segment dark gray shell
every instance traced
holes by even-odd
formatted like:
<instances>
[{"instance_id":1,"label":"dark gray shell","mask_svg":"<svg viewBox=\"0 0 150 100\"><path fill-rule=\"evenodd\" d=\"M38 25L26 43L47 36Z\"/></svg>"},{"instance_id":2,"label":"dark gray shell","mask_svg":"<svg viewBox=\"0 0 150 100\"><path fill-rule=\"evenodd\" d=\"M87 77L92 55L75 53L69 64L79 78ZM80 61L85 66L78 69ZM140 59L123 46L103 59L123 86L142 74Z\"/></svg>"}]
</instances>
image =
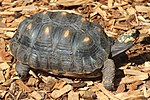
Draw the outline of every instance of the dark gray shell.
<instances>
[{"instance_id":1,"label":"dark gray shell","mask_svg":"<svg viewBox=\"0 0 150 100\"><path fill-rule=\"evenodd\" d=\"M26 64L37 69L40 69L53 72L56 71L61 73L62 72L72 72L76 74L83 73L87 73L95 71L96 69L100 69L104 63L108 58L110 50L110 44L107 36L104 32L101 26L96 23L90 22L86 20L82 16L77 14L61 11L59 12L47 12L46 14L40 13L37 14L31 17L26 19L20 24L16 33L12 39L11 40L10 48L11 48L12 53L21 63Z\"/></svg>"}]
</instances>

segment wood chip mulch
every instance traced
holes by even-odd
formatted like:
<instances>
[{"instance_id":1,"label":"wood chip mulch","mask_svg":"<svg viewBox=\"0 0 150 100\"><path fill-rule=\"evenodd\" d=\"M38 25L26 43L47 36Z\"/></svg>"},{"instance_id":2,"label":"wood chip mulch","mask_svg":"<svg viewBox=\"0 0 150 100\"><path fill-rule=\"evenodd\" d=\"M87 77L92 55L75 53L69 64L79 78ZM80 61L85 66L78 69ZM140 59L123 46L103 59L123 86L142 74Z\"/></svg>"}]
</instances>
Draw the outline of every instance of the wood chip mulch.
<instances>
[{"instance_id":1,"label":"wood chip mulch","mask_svg":"<svg viewBox=\"0 0 150 100\"><path fill-rule=\"evenodd\" d=\"M150 96L150 0L0 0L0 99L7 100L147 100ZM136 43L131 49L126 52L127 58L124 64L117 63L116 81L115 79L116 87L115 85L116 91L109 91L105 89L99 80L86 80L63 78L57 77L44 75L40 73L36 73L36 74L32 71L30 71L30 75L28 79L24 81L19 79L15 70L15 65L16 61L12 55L9 48L10 40L15 33L20 22L26 18L38 12L48 11L50 10L71 10L75 11L79 13L89 20L97 22L104 28L106 33L110 36L115 38L122 34L126 31L132 28L138 28L141 33L139 39Z\"/></svg>"}]
</instances>

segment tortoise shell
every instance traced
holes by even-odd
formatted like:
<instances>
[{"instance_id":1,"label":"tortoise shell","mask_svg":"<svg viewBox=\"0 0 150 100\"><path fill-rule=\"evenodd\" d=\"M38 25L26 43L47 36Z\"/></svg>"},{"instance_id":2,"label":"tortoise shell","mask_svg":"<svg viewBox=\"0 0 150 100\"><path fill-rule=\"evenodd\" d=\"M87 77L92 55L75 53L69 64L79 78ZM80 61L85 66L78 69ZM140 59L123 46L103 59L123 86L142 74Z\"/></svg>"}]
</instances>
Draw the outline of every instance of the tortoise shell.
<instances>
[{"instance_id":1,"label":"tortoise shell","mask_svg":"<svg viewBox=\"0 0 150 100\"><path fill-rule=\"evenodd\" d=\"M109 39L103 30L103 28L98 24L94 22L87 21L85 18L80 15L63 11L55 11L57 12L38 13L33 16L26 19L20 24L16 33L12 39L11 40L10 48L11 48L12 53L20 62L36 69L39 69L57 74L62 73L87 74L96 71L96 70L101 68L106 60L107 60L110 53L110 43Z\"/></svg>"}]
</instances>

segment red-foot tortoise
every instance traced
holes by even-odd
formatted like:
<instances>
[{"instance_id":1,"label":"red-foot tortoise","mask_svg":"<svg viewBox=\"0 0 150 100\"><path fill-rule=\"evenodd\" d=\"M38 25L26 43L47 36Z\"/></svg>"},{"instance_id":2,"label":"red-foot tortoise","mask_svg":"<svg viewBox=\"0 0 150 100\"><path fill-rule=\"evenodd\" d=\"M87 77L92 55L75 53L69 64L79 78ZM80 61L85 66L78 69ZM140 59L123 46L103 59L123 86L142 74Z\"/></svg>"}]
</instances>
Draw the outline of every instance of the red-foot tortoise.
<instances>
[{"instance_id":1,"label":"red-foot tortoise","mask_svg":"<svg viewBox=\"0 0 150 100\"><path fill-rule=\"evenodd\" d=\"M20 24L16 33L11 40L10 44L10 48L12 53L18 61L16 65L16 70L20 77L23 78L27 76L30 69L31 68L42 70L53 74L58 75L66 76L76 78L89 78L102 77L102 82L107 89L112 90L114 85L115 69L115 65L112 59L115 56L125 51L131 47L139 36L139 32L133 29L129 34L124 34L119 37L114 43L110 39L106 34L101 26L95 22L91 22L87 20L79 14L71 13L64 11L53 11L55 12L39 13L36 14L31 17L27 18Z\"/></svg>"}]
</instances>

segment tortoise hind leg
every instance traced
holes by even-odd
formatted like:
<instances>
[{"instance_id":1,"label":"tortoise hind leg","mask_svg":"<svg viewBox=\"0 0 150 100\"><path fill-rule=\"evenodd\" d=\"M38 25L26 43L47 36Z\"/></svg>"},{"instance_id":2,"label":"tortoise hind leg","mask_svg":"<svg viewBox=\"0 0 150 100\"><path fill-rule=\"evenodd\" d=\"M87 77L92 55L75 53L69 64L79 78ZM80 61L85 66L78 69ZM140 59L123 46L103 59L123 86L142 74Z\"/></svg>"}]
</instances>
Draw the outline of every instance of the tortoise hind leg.
<instances>
[{"instance_id":1,"label":"tortoise hind leg","mask_svg":"<svg viewBox=\"0 0 150 100\"><path fill-rule=\"evenodd\" d=\"M102 67L103 78L102 76L103 81L102 82L105 88L109 90L114 90L114 85L115 71L115 65L113 60L111 59L109 59L105 61L104 64L103 69Z\"/></svg>"},{"instance_id":2,"label":"tortoise hind leg","mask_svg":"<svg viewBox=\"0 0 150 100\"><path fill-rule=\"evenodd\" d=\"M30 66L23 64L19 62L17 63L16 64L15 68L18 74L21 79L27 78L28 74L29 74Z\"/></svg>"}]
</instances>

